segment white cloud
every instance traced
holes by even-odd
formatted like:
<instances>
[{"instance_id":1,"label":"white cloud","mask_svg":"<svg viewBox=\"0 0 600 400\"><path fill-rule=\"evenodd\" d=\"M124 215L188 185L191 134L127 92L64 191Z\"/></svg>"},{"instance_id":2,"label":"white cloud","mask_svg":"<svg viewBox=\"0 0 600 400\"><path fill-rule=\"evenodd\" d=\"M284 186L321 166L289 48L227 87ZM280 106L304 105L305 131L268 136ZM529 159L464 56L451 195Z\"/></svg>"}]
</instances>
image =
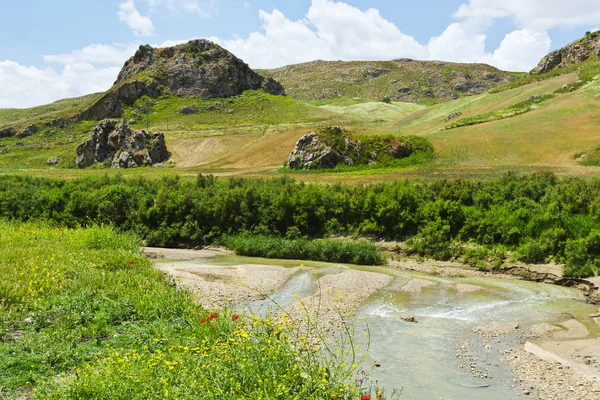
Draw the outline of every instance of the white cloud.
<instances>
[{"instance_id":1,"label":"white cloud","mask_svg":"<svg viewBox=\"0 0 600 400\"><path fill-rule=\"evenodd\" d=\"M140 37L153 35L152 34L154 30L154 26L151 19L146 16L142 16L136 8L133 0L128 0L120 4L118 14L120 21L128 25L133 30L135 35Z\"/></svg>"},{"instance_id":2,"label":"white cloud","mask_svg":"<svg viewBox=\"0 0 600 400\"><path fill-rule=\"evenodd\" d=\"M393 24L383 18L377 10L373 9L362 11L345 3L322 0L314 0L305 19L293 21L287 18L278 9L271 12L259 11L259 18L263 21L262 32L252 32L248 37L229 40L216 40L220 44L256 68L273 67L319 59L333 60L338 59L351 60L380 60L401 57L423 58L427 56L426 49L412 37L404 34Z\"/></svg>"},{"instance_id":3,"label":"white cloud","mask_svg":"<svg viewBox=\"0 0 600 400\"><path fill-rule=\"evenodd\" d=\"M57 73L53 68L40 69L35 67L22 66L15 62L7 60L0 62L0 108L19 107L26 107L49 103L56 100L106 90L106 83L111 82L118 73L119 68L95 68L92 64L82 63L76 63L66 66L61 73Z\"/></svg>"},{"instance_id":4,"label":"white cloud","mask_svg":"<svg viewBox=\"0 0 600 400\"><path fill-rule=\"evenodd\" d=\"M460 23L451 23L440 36L432 38L428 45L429 59L438 60L460 62L478 62L485 57L485 47L486 35L478 33L475 29L471 29L468 25Z\"/></svg>"},{"instance_id":5,"label":"white cloud","mask_svg":"<svg viewBox=\"0 0 600 400\"><path fill-rule=\"evenodd\" d=\"M210 38L246 61L252 68L269 68L319 59L328 60L386 60L403 57L460 62L487 62L502 69L524 71L531 69L550 50L550 39L544 30L524 29L508 34L498 49L493 54L485 51L486 37L485 33L492 21L490 15L499 15L499 11L489 10L489 15L473 18L450 24L441 35L433 38L425 45L419 43L412 37L401 32L399 28L385 18L375 9L362 10L344 3L331 0L314 0L305 18L294 21L287 18L278 9L271 12L259 11L259 17L263 22L262 31L251 33L248 37L229 40Z\"/></svg>"},{"instance_id":6,"label":"white cloud","mask_svg":"<svg viewBox=\"0 0 600 400\"><path fill-rule=\"evenodd\" d=\"M529 70L538 63L540 59L549 53L551 46L551 40L546 31L542 30L538 31L530 29L523 29L507 34L501 43L499 48L494 52L489 62L501 69L516 71L525 71Z\"/></svg>"},{"instance_id":7,"label":"white cloud","mask_svg":"<svg viewBox=\"0 0 600 400\"><path fill-rule=\"evenodd\" d=\"M133 44L122 45L112 45L94 44L87 46L82 49L73 51L69 53L65 53L57 55L47 55L43 56L44 60L50 62L54 62L62 64L70 64L78 62L85 62L95 64L104 64L108 65L123 64L127 59L133 55L138 45L131 43Z\"/></svg>"},{"instance_id":8,"label":"white cloud","mask_svg":"<svg viewBox=\"0 0 600 400\"><path fill-rule=\"evenodd\" d=\"M560 27L567 28L600 23L600 1L593 0L475 0L469 0L467 4L463 4L455 14L456 18L497 18L510 17L522 27L543 30Z\"/></svg>"}]
</instances>

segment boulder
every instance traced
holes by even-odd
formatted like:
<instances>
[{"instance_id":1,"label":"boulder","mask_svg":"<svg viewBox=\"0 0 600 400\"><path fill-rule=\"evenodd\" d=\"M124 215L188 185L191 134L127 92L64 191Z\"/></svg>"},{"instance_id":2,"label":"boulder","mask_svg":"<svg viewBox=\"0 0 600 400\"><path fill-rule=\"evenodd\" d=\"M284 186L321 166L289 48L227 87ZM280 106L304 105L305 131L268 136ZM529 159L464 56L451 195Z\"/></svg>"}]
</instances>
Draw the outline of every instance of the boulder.
<instances>
[{"instance_id":1,"label":"boulder","mask_svg":"<svg viewBox=\"0 0 600 400\"><path fill-rule=\"evenodd\" d=\"M11 137L15 136L16 134L16 132L14 128L10 127L8 127L0 129L0 138Z\"/></svg>"},{"instance_id":2,"label":"boulder","mask_svg":"<svg viewBox=\"0 0 600 400\"><path fill-rule=\"evenodd\" d=\"M171 157L166 145L163 132L149 133L143 130L132 131L125 120L118 124L113 120L106 120L99 123L93 131L90 139L80 145L77 149L76 165L80 168L88 167L97 162L113 168L133 168L152 165L166 161Z\"/></svg>"},{"instance_id":3,"label":"boulder","mask_svg":"<svg viewBox=\"0 0 600 400\"><path fill-rule=\"evenodd\" d=\"M412 154L413 150L410 142L400 137L386 137L373 141L362 141L351 135L340 127L329 127L322 130L318 133L312 132L302 137L296 144L287 161L287 166L292 169L305 170L334 168L339 165L353 166L359 164L371 164L377 162L382 155L393 158L404 158Z\"/></svg>"},{"instance_id":4,"label":"boulder","mask_svg":"<svg viewBox=\"0 0 600 400\"><path fill-rule=\"evenodd\" d=\"M17 137L22 138L26 137L31 136L37 132L38 132L39 128L38 129L37 125L34 124L27 127L21 132L17 135Z\"/></svg>"},{"instance_id":5,"label":"boulder","mask_svg":"<svg viewBox=\"0 0 600 400\"><path fill-rule=\"evenodd\" d=\"M195 114L198 112L197 108L192 106L182 106L177 112L180 114L186 115Z\"/></svg>"},{"instance_id":6,"label":"boulder","mask_svg":"<svg viewBox=\"0 0 600 400\"><path fill-rule=\"evenodd\" d=\"M446 120L449 121L458 117L462 115L462 113L458 112L454 112L456 113L452 113L447 116Z\"/></svg>"},{"instance_id":7,"label":"boulder","mask_svg":"<svg viewBox=\"0 0 600 400\"><path fill-rule=\"evenodd\" d=\"M295 148L290 155L288 161L288 167L294 169L302 169L307 170L316 169L333 168L339 164L342 158L324 139L315 133L309 133L301 138L297 143Z\"/></svg>"},{"instance_id":8,"label":"boulder","mask_svg":"<svg viewBox=\"0 0 600 400\"><path fill-rule=\"evenodd\" d=\"M50 166L54 166L58 164L63 161L63 158L58 157L54 157L47 160L46 164Z\"/></svg>"},{"instance_id":9,"label":"boulder","mask_svg":"<svg viewBox=\"0 0 600 400\"><path fill-rule=\"evenodd\" d=\"M417 319L413 316L408 316L404 317L401 317L401 318L404 322L413 323L418 323Z\"/></svg>"},{"instance_id":10,"label":"boulder","mask_svg":"<svg viewBox=\"0 0 600 400\"><path fill-rule=\"evenodd\" d=\"M85 168L90 166L94 164L95 160L94 147L94 143L90 138L83 143L78 146L76 150L77 156L75 161L76 165L80 168Z\"/></svg>"}]
</instances>

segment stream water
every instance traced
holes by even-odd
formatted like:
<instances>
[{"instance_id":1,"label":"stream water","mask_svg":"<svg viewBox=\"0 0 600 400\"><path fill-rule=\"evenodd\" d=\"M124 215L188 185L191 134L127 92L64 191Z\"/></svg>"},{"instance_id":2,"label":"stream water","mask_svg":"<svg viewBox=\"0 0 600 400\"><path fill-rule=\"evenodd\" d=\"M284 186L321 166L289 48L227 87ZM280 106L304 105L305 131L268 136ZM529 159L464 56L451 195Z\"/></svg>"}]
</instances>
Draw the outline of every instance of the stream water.
<instances>
[{"instance_id":1,"label":"stream water","mask_svg":"<svg viewBox=\"0 0 600 400\"><path fill-rule=\"evenodd\" d=\"M367 322L369 328L370 338L368 357L363 366L380 387L402 389L401 399L471 399L502 400L522 398L520 388L505 365L503 352L518 345L516 335L485 340L472 332L474 327L492 323L518 323L522 334L533 324L545 322L550 324L568 320L567 314L574 316L588 328L593 336L598 336L598 326L587 316L596 312L598 307L585 304L583 294L577 290L558 286L521 281L489 278L450 278L426 275L381 267L360 267L304 262L310 269L317 269L317 276L339 273L348 267L395 276L394 284L375 293L358 309L355 319L356 330L362 332ZM250 306L253 312L262 313L274 301L284 308L295 302L294 294L304 297L312 294L312 281L306 269L295 275L268 300L254 302ZM209 260L211 265L266 264L286 266L299 266L299 261L282 261L226 256ZM419 292L408 293L394 289L415 278L434 282L437 286L424 288ZM460 293L456 284L475 285L483 289L474 292ZM401 320L402 316L414 316L419 323L408 323ZM361 344L362 335L357 335L357 343Z\"/></svg>"}]
</instances>

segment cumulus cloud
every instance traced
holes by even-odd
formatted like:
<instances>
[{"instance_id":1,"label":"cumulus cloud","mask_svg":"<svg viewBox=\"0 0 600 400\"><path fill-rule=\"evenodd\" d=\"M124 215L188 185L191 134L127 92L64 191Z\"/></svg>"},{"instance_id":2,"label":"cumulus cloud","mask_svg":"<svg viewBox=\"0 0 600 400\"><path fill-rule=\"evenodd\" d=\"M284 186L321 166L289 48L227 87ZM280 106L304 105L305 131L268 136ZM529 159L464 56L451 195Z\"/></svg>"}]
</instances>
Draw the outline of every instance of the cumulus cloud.
<instances>
[{"instance_id":1,"label":"cumulus cloud","mask_svg":"<svg viewBox=\"0 0 600 400\"><path fill-rule=\"evenodd\" d=\"M65 53L57 55L47 55L43 56L44 61L53 62L63 64L70 64L78 62L83 62L97 64L115 65L124 63L136 50L137 44L119 44L115 45L93 44L80 49L76 50L69 53Z\"/></svg>"},{"instance_id":2,"label":"cumulus cloud","mask_svg":"<svg viewBox=\"0 0 600 400\"><path fill-rule=\"evenodd\" d=\"M142 16L136 8L133 0L128 0L120 4L118 14L120 20L131 28L136 36L151 36L154 30L154 26L152 20L146 16Z\"/></svg>"},{"instance_id":3,"label":"cumulus cloud","mask_svg":"<svg viewBox=\"0 0 600 400\"><path fill-rule=\"evenodd\" d=\"M551 46L551 40L546 31L542 30L537 31L532 29L523 29L507 34L501 43L499 48L494 52L489 62L501 69L517 71L527 71L537 64L541 58L549 53Z\"/></svg>"},{"instance_id":4,"label":"cumulus cloud","mask_svg":"<svg viewBox=\"0 0 600 400\"><path fill-rule=\"evenodd\" d=\"M338 59L351 60L385 60L397 57L426 58L427 50L412 37L404 34L392 23L382 17L378 10L370 9L363 11L345 3L326 0L314 0L305 18L293 21L277 10L271 12L259 11L259 17L263 23L261 32L251 33L248 37L229 40L216 40L222 45L245 60L254 68L265 68L320 59L334 60Z\"/></svg>"},{"instance_id":5,"label":"cumulus cloud","mask_svg":"<svg viewBox=\"0 0 600 400\"><path fill-rule=\"evenodd\" d=\"M488 10L488 14L450 24L441 35L433 38L426 44L421 44L412 37L401 32L398 27L386 19L375 9L361 10L345 3L331 0L314 0L305 18L292 21L277 9L271 12L259 11L259 17L263 23L261 31L252 33L248 37L229 40L211 38L246 61L254 68L269 68L319 59L328 60L386 60L403 57L460 62L484 62L508 70L525 71L531 69L550 50L550 40L545 30L523 29L510 33L495 52L491 53L485 51L486 37L485 33L492 21L491 17L501 15L499 11Z\"/></svg>"},{"instance_id":6,"label":"cumulus cloud","mask_svg":"<svg viewBox=\"0 0 600 400\"><path fill-rule=\"evenodd\" d=\"M112 82L120 68L97 68L87 63L76 63L68 65L59 73L52 68L41 69L34 67L23 66L8 60L0 62L0 108L19 107L26 107L49 103L62 98L66 98L106 90L106 82Z\"/></svg>"},{"instance_id":7,"label":"cumulus cloud","mask_svg":"<svg viewBox=\"0 0 600 400\"><path fill-rule=\"evenodd\" d=\"M600 24L600 2L595 0L571 0L567 1L561 0L471 0L461 6L455 14L456 18L511 18L521 26L527 28L545 30L558 27L571 28L584 25Z\"/></svg>"}]
</instances>

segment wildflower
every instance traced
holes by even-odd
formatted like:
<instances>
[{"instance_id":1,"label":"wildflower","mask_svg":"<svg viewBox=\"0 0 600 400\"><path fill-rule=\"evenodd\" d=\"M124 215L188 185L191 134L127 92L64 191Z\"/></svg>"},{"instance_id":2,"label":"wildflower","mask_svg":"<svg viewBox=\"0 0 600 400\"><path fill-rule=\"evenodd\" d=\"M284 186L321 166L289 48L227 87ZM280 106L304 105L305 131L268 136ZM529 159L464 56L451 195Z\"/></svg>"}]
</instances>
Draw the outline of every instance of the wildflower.
<instances>
[{"instance_id":1,"label":"wildflower","mask_svg":"<svg viewBox=\"0 0 600 400\"><path fill-rule=\"evenodd\" d=\"M361 400L371 400L371 397L367 395L363 395L362 397L361 395Z\"/></svg>"},{"instance_id":2,"label":"wildflower","mask_svg":"<svg viewBox=\"0 0 600 400\"><path fill-rule=\"evenodd\" d=\"M211 321L217 317L219 315L215 312L214 312L208 317L208 321Z\"/></svg>"},{"instance_id":3,"label":"wildflower","mask_svg":"<svg viewBox=\"0 0 600 400\"><path fill-rule=\"evenodd\" d=\"M205 318L201 318L200 323L201 324L205 323L206 321L206 319Z\"/></svg>"},{"instance_id":4,"label":"wildflower","mask_svg":"<svg viewBox=\"0 0 600 400\"><path fill-rule=\"evenodd\" d=\"M128 263L129 265L133 265L135 263L133 261L129 261Z\"/></svg>"},{"instance_id":5,"label":"wildflower","mask_svg":"<svg viewBox=\"0 0 600 400\"><path fill-rule=\"evenodd\" d=\"M231 318L232 318L232 321L235 321L239 319L241 317L238 315L233 314Z\"/></svg>"},{"instance_id":6,"label":"wildflower","mask_svg":"<svg viewBox=\"0 0 600 400\"><path fill-rule=\"evenodd\" d=\"M377 399L381 399L383 394L382 393L381 391L377 391L376 396Z\"/></svg>"}]
</instances>

